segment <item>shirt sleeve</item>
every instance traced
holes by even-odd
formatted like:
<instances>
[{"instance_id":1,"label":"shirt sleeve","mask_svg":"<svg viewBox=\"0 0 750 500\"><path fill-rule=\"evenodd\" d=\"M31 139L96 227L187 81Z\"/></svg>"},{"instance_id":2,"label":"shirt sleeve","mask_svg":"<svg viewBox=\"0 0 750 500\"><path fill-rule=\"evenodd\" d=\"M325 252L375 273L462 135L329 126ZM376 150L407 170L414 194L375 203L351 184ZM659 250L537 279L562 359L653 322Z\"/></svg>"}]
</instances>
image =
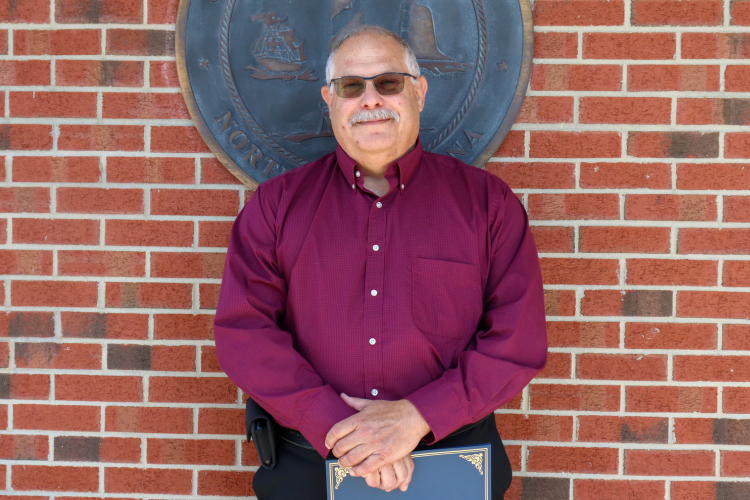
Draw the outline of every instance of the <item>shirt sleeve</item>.
<instances>
[{"instance_id":1,"label":"shirt sleeve","mask_svg":"<svg viewBox=\"0 0 750 500\"><path fill-rule=\"evenodd\" d=\"M331 386L325 383L312 367L294 348L292 334L278 327L285 313L287 297L287 285L276 260L276 207L279 202L259 187L235 220L230 237L214 325L217 358L223 370L230 379L272 415L279 424L299 430L323 457L327 457L329 451L325 446L325 436L334 424L356 413L354 409L348 406Z\"/></svg>"},{"instance_id":2,"label":"shirt sleeve","mask_svg":"<svg viewBox=\"0 0 750 500\"><path fill-rule=\"evenodd\" d=\"M414 404L432 429L424 439L428 444L432 444L464 425L478 421L501 407L516 396L547 363L547 339L542 276L537 251L529 226L526 211L514 193L503 183L491 202L488 241L490 260L482 317L474 337L465 351L460 354L457 365L446 370L438 379L415 391L405 398Z\"/></svg>"}]
</instances>

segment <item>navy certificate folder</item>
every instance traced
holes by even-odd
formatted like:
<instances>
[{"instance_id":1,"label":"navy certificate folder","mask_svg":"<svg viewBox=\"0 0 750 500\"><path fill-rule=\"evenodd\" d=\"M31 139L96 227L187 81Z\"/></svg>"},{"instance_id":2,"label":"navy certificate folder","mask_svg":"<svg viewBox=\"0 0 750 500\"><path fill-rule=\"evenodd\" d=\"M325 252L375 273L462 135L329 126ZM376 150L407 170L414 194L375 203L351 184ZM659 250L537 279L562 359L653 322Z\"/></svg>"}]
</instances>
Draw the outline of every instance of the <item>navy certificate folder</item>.
<instances>
[{"instance_id":1,"label":"navy certificate folder","mask_svg":"<svg viewBox=\"0 0 750 500\"><path fill-rule=\"evenodd\" d=\"M405 493L397 489L390 492L368 486L364 478L350 476L348 468L341 467L336 460L326 460L327 500L418 500L460 499L465 500L490 500L491 492L490 443L466 447L444 448L413 452L412 456L415 466L411 482Z\"/></svg>"}]
</instances>

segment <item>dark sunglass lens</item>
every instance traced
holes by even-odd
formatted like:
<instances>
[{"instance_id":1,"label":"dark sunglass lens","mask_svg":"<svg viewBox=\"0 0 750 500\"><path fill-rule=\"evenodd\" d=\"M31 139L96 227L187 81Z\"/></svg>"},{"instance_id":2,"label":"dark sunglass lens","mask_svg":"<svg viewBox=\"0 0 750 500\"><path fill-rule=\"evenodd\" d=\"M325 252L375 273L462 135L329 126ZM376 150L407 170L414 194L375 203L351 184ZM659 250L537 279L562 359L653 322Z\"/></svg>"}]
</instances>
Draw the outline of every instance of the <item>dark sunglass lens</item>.
<instances>
[{"instance_id":1,"label":"dark sunglass lens","mask_svg":"<svg viewBox=\"0 0 750 500\"><path fill-rule=\"evenodd\" d=\"M373 82L378 92L382 95L391 95L400 93L404 87L404 75L396 73L388 73L376 77Z\"/></svg>"},{"instance_id":2,"label":"dark sunglass lens","mask_svg":"<svg viewBox=\"0 0 750 500\"><path fill-rule=\"evenodd\" d=\"M337 94L341 97L355 97L363 93L365 88L365 83L364 79L356 77L347 77L336 80L336 86Z\"/></svg>"}]
</instances>

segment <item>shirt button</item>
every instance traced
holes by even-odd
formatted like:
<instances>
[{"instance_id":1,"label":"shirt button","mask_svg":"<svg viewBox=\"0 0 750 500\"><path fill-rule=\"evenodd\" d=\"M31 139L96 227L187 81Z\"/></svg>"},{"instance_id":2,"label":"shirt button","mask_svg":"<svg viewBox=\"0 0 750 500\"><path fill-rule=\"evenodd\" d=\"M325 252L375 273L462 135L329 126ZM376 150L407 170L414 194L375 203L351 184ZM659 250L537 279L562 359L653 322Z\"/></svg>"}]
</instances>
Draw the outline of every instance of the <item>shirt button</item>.
<instances>
[{"instance_id":1,"label":"shirt button","mask_svg":"<svg viewBox=\"0 0 750 500\"><path fill-rule=\"evenodd\" d=\"M373 245L373 247L372 247L374 251L378 251L379 249L379 245L375 244L377 245Z\"/></svg>"},{"instance_id":2,"label":"shirt button","mask_svg":"<svg viewBox=\"0 0 750 500\"><path fill-rule=\"evenodd\" d=\"M401 184L401 189L404 189L405 185L404 187L404 184Z\"/></svg>"},{"instance_id":3,"label":"shirt button","mask_svg":"<svg viewBox=\"0 0 750 500\"><path fill-rule=\"evenodd\" d=\"M377 208L381 208L382 207L382 203L381 202L377 202L376 205Z\"/></svg>"},{"instance_id":4,"label":"shirt button","mask_svg":"<svg viewBox=\"0 0 750 500\"><path fill-rule=\"evenodd\" d=\"M376 344L376 340L375 338L371 338L369 341L370 345L374 345Z\"/></svg>"},{"instance_id":5,"label":"shirt button","mask_svg":"<svg viewBox=\"0 0 750 500\"><path fill-rule=\"evenodd\" d=\"M359 171L355 171L355 175L356 177L360 177L360 175L361 175Z\"/></svg>"},{"instance_id":6,"label":"shirt button","mask_svg":"<svg viewBox=\"0 0 750 500\"><path fill-rule=\"evenodd\" d=\"M355 184L352 184L352 189L355 189Z\"/></svg>"},{"instance_id":7,"label":"shirt button","mask_svg":"<svg viewBox=\"0 0 750 500\"><path fill-rule=\"evenodd\" d=\"M376 296L378 292L376 291L378 290L371 290L371 294L372 296Z\"/></svg>"},{"instance_id":8,"label":"shirt button","mask_svg":"<svg viewBox=\"0 0 750 500\"><path fill-rule=\"evenodd\" d=\"M376 389L372 389L371 393L373 396L377 396L378 394L378 390Z\"/></svg>"}]
</instances>

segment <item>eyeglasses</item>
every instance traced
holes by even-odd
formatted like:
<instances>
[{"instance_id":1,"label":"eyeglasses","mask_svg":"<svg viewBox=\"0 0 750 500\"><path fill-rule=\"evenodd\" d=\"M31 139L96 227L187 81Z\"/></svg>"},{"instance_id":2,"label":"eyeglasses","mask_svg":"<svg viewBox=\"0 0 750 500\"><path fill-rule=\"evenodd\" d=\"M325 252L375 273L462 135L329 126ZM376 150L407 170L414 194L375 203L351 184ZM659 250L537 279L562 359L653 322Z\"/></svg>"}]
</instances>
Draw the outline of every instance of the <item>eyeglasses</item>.
<instances>
[{"instance_id":1,"label":"eyeglasses","mask_svg":"<svg viewBox=\"0 0 750 500\"><path fill-rule=\"evenodd\" d=\"M373 80L374 87L379 94L384 96L397 94L403 91L404 85L404 81L406 76L417 79L416 77L407 73L392 72L380 74L372 77L346 76L330 80L334 85L336 93L339 97L346 98L352 98L360 96L364 93L366 86L366 80Z\"/></svg>"}]
</instances>

